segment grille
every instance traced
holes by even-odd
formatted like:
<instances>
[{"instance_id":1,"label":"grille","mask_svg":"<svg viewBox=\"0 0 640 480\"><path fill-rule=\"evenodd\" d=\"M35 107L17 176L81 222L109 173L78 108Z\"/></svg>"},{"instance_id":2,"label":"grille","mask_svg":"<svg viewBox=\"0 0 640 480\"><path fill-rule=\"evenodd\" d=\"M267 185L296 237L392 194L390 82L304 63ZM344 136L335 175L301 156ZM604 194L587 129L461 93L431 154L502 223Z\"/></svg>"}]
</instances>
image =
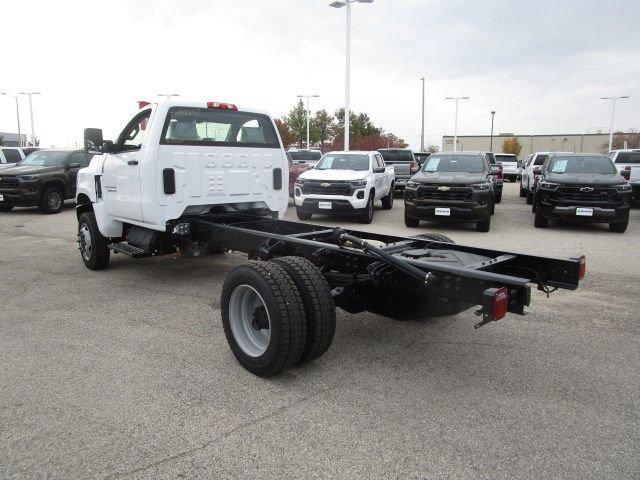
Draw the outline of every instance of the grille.
<instances>
[{"instance_id":1,"label":"grille","mask_svg":"<svg viewBox=\"0 0 640 480\"><path fill-rule=\"evenodd\" d=\"M17 186L18 186L19 182L18 178L8 177L2 177L4 178L0 178L0 188L11 188Z\"/></svg>"},{"instance_id":2,"label":"grille","mask_svg":"<svg viewBox=\"0 0 640 480\"><path fill-rule=\"evenodd\" d=\"M456 200L460 201L471 200L473 189L469 187L461 187L451 186L449 191L440 191L437 189L441 186L423 186L418 189L417 196L419 200L427 199L446 200Z\"/></svg>"},{"instance_id":3,"label":"grille","mask_svg":"<svg viewBox=\"0 0 640 480\"><path fill-rule=\"evenodd\" d=\"M306 182L303 186L303 194L333 195L350 196L353 194L351 184L347 182Z\"/></svg>"},{"instance_id":4,"label":"grille","mask_svg":"<svg viewBox=\"0 0 640 480\"><path fill-rule=\"evenodd\" d=\"M598 202L605 201L613 201L617 200L617 190L608 186L589 186L587 187L583 185L569 185L560 187L558 190L553 196L559 200L566 200L589 201ZM593 190L591 191L583 191L582 188L588 188Z\"/></svg>"}]
</instances>

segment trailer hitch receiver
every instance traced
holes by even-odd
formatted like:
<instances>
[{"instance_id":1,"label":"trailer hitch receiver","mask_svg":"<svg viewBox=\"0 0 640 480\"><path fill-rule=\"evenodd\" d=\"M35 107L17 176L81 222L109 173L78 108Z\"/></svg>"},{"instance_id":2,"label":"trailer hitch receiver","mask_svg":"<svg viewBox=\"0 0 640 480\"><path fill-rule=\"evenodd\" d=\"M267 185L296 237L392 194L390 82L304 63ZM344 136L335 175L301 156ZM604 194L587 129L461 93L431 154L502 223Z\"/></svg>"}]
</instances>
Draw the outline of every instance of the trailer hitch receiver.
<instances>
[{"instance_id":1,"label":"trailer hitch receiver","mask_svg":"<svg viewBox=\"0 0 640 480\"><path fill-rule=\"evenodd\" d=\"M509 295L507 289L503 287L499 288L492 288L486 289L483 293L483 302L482 309L476 313L483 316L482 321L474 325L474 328L479 328L487 323L501 319L506 315L509 302Z\"/></svg>"}]
</instances>

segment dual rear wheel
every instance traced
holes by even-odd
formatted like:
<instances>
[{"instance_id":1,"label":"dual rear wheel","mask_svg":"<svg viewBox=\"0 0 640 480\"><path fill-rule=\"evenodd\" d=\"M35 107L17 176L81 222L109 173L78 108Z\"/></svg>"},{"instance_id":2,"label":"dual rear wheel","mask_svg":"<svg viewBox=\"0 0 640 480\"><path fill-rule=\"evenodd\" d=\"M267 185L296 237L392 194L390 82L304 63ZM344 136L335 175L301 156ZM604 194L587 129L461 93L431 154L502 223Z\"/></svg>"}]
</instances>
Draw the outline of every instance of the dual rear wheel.
<instances>
[{"instance_id":1,"label":"dual rear wheel","mask_svg":"<svg viewBox=\"0 0 640 480\"><path fill-rule=\"evenodd\" d=\"M320 270L310 261L300 257L282 257L269 261L252 261L233 269L226 279L222 290L221 305L222 321L227 341L238 362L247 370L258 376L268 377L296 364L307 363L323 355L331 345L334 336L336 323L335 308L328 283Z\"/></svg>"}]
</instances>

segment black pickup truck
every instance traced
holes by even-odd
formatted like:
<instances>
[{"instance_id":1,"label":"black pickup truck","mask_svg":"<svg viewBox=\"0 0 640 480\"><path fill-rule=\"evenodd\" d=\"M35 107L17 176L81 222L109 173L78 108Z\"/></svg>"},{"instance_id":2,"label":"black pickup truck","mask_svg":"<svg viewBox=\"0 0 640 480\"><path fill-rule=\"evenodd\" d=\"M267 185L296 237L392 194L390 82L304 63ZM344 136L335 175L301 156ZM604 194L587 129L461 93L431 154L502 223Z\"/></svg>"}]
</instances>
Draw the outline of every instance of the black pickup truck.
<instances>
[{"instance_id":1,"label":"black pickup truck","mask_svg":"<svg viewBox=\"0 0 640 480\"><path fill-rule=\"evenodd\" d=\"M610 159L602 154L554 153L550 155L540 171L541 175L536 187L533 206L535 217L534 223L536 228L547 228L549 219L555 220L596 223L609 223L609 227L612 232L622 233L627 230L632 193L632 188L628 181L619 174Z\"/></svg>"},{"instance_id":2,"label":"black pickup truck","mask_svg":"<svg viewBox=\"0 0 640 480\"><path fill-rule=\"evenodd\" d=\"M419 172L408 181L405 188L405 226L416 227L421 219L428 220L476 223L477 230L481 232L489 231L495 204L495 176L499 174L500 166L490 166L483 154L478 152L441 152L430 156L422 166Z\"/></svg>"}]
</instances>

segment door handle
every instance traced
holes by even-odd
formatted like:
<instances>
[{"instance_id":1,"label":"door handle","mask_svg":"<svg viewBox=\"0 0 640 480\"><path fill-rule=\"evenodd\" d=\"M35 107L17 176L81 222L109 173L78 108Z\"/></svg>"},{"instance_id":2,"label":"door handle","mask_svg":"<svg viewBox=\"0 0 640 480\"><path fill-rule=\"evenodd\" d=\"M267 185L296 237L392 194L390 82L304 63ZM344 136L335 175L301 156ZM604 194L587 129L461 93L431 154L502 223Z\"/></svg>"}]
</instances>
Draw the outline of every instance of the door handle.
<instances>
[{"instance_id":1,"label":"door handle","mask_svg":"<svg viewBox=\"0 0 640 480\"><path fill-rule=\"evenodd\" d=\"M129 160L127 163L127 165L134 166L134 165L138 165L139 162L136 160Z\"/></svg>"}]
</instances>

